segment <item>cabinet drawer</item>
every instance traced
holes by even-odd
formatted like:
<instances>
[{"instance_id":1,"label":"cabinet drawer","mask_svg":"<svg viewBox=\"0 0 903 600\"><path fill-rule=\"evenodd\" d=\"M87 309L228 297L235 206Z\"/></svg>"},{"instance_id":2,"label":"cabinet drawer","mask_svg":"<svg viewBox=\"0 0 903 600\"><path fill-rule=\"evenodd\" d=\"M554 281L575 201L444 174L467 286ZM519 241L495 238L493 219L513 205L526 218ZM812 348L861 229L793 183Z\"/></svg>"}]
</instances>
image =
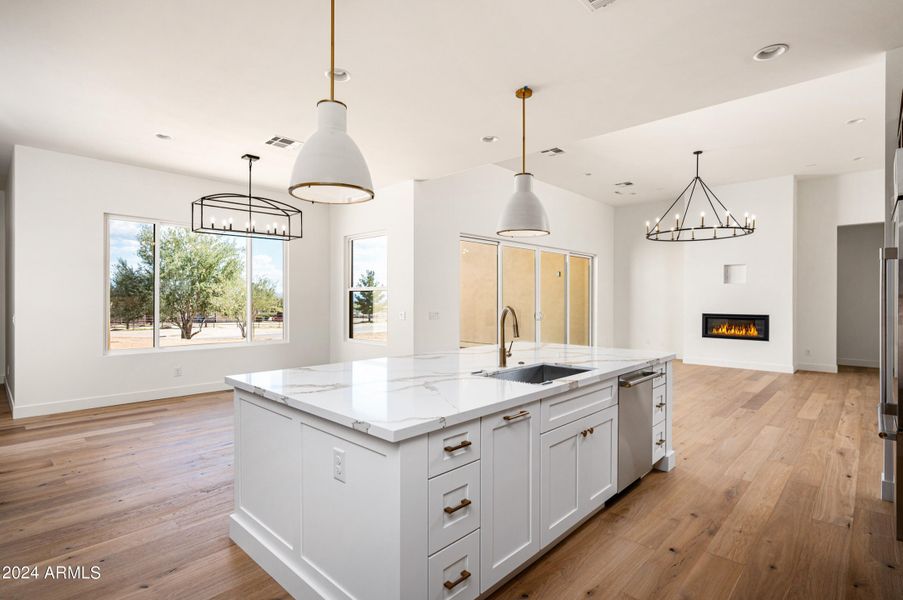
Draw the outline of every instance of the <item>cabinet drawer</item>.
<instances>
[{"instance_id":1,"label":"cabinet drawer","mask_svg":"<svg viewBox=\"0 0 903 600\"><path fill-rule=\"evenodd\" d=\"M667 448L666 431L666 421L664 420L653 427L653 454L652 458L653 464L665 456Z\"/></svg>"},{"instance_id":2,"label":"cabinet drawer","mask_svg":"<svg viewBox=\"0 0 903 600\"><path fill-rule=\"evenodd\" d=\"M617 404L617 378L590 387L573 390L541 400L541 432L546 432L613 405Z\"/></svg>"},{"instance_id":3,"label":"cabinet drawer","mask_svg":"<svg viewBox=\"0 0 903 600\"><path fill-rule=\"evenodd\" d=\"M428 561L428 590L427 599L432 600L474 600L479 596L480 568L479 552L480 546L480 532L476 531L430 557Z\"/></svg>"},{"instance_id":4,"label":"cabinet drawer","mask_svg":"<svg viewBox=\"0 0 903 600\"><path fill-rule=\"evenodd\" d=\"M662 386L657 388L653 388L652 400L653 404L652 409L652 422L654 426L662 422L665 418L667 413L666 392L666 386Z\"/></svg>"},{"instance_id":5,"label":"cabinet drawer","mask_svg":"<svg viewBox=\"0 0 903 600\"><path fill-rule=\"evenodd\" d=\"M429 477L434 477L441 474L474 461L480 457L480 420L470 422L450 427L430 433L428 437L429 465Z\"/></svg>"},{"instance_id":6,"label":"cabinet drawer","mask_svg":"<svg viewBox=\"0 0 903 600\"><path fill-rule=\"evenodd\" d=\"M480 523L480 462L475 462L448 472L429 480L428 487L429 543L429 555L434 553L478 528Z\"/></svg>"}]
</instances>

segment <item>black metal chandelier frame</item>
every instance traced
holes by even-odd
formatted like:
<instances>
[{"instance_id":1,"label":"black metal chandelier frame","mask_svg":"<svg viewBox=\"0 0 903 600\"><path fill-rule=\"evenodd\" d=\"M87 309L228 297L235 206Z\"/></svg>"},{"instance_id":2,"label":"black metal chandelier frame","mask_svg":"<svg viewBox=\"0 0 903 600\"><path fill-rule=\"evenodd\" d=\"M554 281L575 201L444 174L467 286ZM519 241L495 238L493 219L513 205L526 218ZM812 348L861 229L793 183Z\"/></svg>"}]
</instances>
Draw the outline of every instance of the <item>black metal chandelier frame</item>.
<instances>
[{"instance_id":1,"label":"black metal chandelier frame","mask_svg":"<svg viewBox=\"0 0 903 600\"><path fill-rule=\"evenodd\" d=\"M245 154L241 158L248 161L248 194L230 193L222 193L207 195L192 202L191 228L193 232L240 237L287 241L303 238L303 216L301 210L285 202L252 194L252 173L253 163L260 159L257 155ZM207 222L205 213L233 214L239 218L246 218L245 227L235 226L233 219L223 220L221 226L217 227L215 221ZM263 230L257 231L255 215L285 219L285 224L281 232L275 225L271 231L268 223L261 226Z\"/></svg>"},{"instance_id":2,"label":"black metal chandelier frame","mask_svg":"<svg viewBox=\"0 0 903 600\"><path fill-rule=\"evenodd\" d=\"M654 224L646 223L646 239L661 242L678 242L703 241L741 237L754 233L756 228L756 216L744 215L744 223L740 223L699 175L699 158L703 151L698 150L693 153L696 157L696 172L694 177L663 214ZM698 188L702 191L712 211L716 224L705 225L705 211L701 212L699 224L695 226L688 225L691 203ZM689 190L682 212L679 206L674 213L673 225L668 227L667 222L675 206L683 199Z\"/></svg>"}]
</instances>

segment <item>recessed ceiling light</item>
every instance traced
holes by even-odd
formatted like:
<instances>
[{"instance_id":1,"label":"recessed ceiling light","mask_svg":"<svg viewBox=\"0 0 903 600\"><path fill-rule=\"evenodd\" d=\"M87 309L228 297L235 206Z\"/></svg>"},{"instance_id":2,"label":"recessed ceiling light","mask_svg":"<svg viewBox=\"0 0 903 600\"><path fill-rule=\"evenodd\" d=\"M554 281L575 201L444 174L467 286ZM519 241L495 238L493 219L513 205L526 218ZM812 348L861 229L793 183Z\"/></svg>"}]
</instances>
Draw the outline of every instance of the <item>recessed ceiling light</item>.
<instances>
[{"instance_id":1,"label":"recessed ceiling light","mask_svg":"<svg viewBox=\"0 0 903 600\"><path fill-rule=\"evenodd\" d=\"M334 78L336 82L344 82L348 81L351 77L350 72L344 69L337 67L334 70L335 76ZM330 74L329 68L324 72L324 76L329 80Z\"/></svg>"},{"instance_id":2,"label":"recessed ceiling light","mask_svg":"<svg viewBox=\"0 0 903 600\"><path fill-rule=\"evenodd\" d=\"M593 173L587 172L583 174L588 177L593 175L591 174Z\"/></svg>"},{"instance_id":3,"label":"recessed ceiling light","mask_svg":"<svg viewBox=\"0 0 903 600\"><path fill-rule=\"evenodd\" d=\"M786 53L789 49L789 45L782 43L778 43L767 46L757 51L752 58L757 61L769 61L777 58Z\"/></svg>"},{"instance_id":4,"label":"recessed ceiling light","mask_svg":"<svg viewBox=\"0 0 903 600\"><path fill-rule=\"evenodd\" d=\"M481 139L482 142L487 143L493 143L498 141L500 139L496 136L492 135L487 135L489 136L483 136Z\"/></svg>"},{"instance_id":5,"label":"recessed ceiling light","mask_svg":"<svg viewBox=\"0 0 903 600\"><path fill-rule=\"evenodd\" d=\"M162 140L171 140L172 136L162 133L157 133L156 132L155 137Z\"/></svg>"},{"instance_id":6,"label":"recessed ceiling light","mask_svg":"<svg viewBox=\"0 0 903 600\"><path fill-rule=\"evenodd\" d=\"M863 118L855 118L850 120L849 120L845 123L848 125L852 125L859 124L865 121L867 119Z\"/></svg>"},{"instance_id":7,"label":"recessed ceiling light","mask_svg":"<svg viewBox=\"0 0 903 600\"><path fill-rule=\"evenodd\" d=\"M815 163L809 163L811 164L804 165L808 168L814 167L818 165Z\"/></svg>"},{"instance_id":8,"label":"recessed ceiling light","mask_svg":"<svg viewBox=\"0 0 903 600\"><path fill-rule=\"evenodd\" d=\"M853 160L854 161L860 161L864 159L863 155L858 157L854 157Z\"/></svg>"}]
</instances>

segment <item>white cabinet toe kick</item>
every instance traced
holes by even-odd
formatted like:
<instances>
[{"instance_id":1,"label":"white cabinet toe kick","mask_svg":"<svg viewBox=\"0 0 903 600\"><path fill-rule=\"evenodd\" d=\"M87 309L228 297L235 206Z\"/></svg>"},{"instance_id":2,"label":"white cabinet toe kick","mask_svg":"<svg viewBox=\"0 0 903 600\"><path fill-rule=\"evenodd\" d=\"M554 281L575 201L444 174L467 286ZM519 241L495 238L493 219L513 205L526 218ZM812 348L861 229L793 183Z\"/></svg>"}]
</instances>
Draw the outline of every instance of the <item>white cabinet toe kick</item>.
<instances>
[{"instance_id":1,"label":"white cabinet toe kick","mask_svg":"<svg viewBox=\"0 0 903 600\"><path fill-rule=\"evenodd\" d=\"M390 442L246 391L235 391L235 510L230 519L231 538L296 599L472 600L486 597L604 507L618 487L618 381L615 377L397 442ZM655 380L652 431L654 468L667 471L675 465L671 440L672 390L671 362L653 365L662 375Z\"/></svg>"}]
</instances>

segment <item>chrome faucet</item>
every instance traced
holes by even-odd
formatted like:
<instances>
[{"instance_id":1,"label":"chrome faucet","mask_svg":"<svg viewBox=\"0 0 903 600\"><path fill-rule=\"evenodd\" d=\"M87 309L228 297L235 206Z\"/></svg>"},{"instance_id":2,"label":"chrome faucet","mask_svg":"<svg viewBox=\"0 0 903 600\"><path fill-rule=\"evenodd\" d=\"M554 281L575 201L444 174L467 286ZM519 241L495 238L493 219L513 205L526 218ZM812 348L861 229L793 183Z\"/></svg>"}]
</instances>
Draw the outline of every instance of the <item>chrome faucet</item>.
<instances>
[{"instance_id":1,"label":"chrome faucet","mask_svg":"<svg viewBox=\"0 0 903 600\"><path fill-rule=\"evenodd\" d=\"M507 358L511 356L511 351L514 342L512 338L510 346L506 349L505 328L506 317L510 313L513 319L513 337L518 339L519 335L519 330L517 316L513 308L506 305L502 310L500 314L499 321L499 367L503 368L507 366Z\"/></svg>"}]
</instances>

